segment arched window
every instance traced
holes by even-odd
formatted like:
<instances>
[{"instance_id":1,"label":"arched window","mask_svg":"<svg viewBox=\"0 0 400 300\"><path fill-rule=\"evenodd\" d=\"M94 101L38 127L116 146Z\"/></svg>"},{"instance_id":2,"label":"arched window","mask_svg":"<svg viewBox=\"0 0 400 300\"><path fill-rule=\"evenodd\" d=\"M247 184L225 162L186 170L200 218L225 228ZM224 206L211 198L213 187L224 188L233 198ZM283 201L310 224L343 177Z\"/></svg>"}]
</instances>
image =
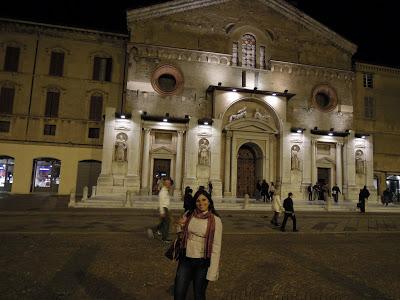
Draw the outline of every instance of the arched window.
<instances>
[{"instance_id":1,"label":"arched window","mask_svg":"<svg viewBox=\"0 0 400 300\"><path fill-rule=\"evenodd\" d=\"M245 67L255 68L256 54L256 40L254 36L250 34L246 34L244 35L243 35L241 40L242 54L242 66Z\"/></svg>"},{"instance_id":2,"label":"arched window","mask_svg":"<svg viewBox=\"0 0 400 300\"><path fill-rule=\"evenodd\" d=\"M90 107L89 116L89 120L97 121L101 121L103 112L103 95L99 93L94 93L91 95L90 102Z\"/></svg>"}]
</instances>

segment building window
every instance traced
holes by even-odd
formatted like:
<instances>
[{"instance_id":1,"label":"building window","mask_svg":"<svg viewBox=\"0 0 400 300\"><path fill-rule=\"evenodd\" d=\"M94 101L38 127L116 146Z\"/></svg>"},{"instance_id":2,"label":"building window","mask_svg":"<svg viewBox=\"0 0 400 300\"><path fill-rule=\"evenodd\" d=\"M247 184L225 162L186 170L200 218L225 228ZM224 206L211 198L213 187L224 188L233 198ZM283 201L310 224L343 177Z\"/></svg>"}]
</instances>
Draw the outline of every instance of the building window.
<instances>
[{"instance_id":1,"label":"building window","mask_svg":"<svg viewBox=\"0 0 400 300\"><path fill-rule=\"evenodd\" d=\"M57 193L60 182L60 175L61 161L53 158L39 158L34 160L33 176L32 189L33 192L52 192Z\"/></svg>"},{"instance_id":2,"label":"building window","mask_svg":"<svg viewBox=\"0 0 400 300\"><path fill-rule=\"evenodd\" d=\"M63 76L64 58L64 53L62 52L56 52L52 51L51 54L49 70L49 75L54 76Z\"/></svg>"},{"instance_id":3,"label":"building window","mask_svg":"<svg viewBox=\"0 0 400 300\"><path fill-rule=\"evenodd\" d=\"M10 122L8 121L0 121L0 132L9 132L10 130Z\"/></svg>"},{"instance_id":4,"label":"building window","mask_svg":"<svg viewBox=\"0 0 400 300\"><path fill-rule=\"evenodd\" d=\"M368 119L374 119L375 117L375 105L374 98L372 97L366 96L368 97L364 97L364 117Z\"/></svg>"},{"instance_id":5,"label":"building window","mask_svg":"<svg viewBox=\"0 0 400 300\"><path fill-rule=\"evenodd\" d=\"M242 87L246 87L246 71L242 71Z\"/></svg>"},{"instance_id":6,"label":"building window","mask_svg":"<svg viewBox=\"0 0 400 300\"><path fill-rule=\"evenodd\" d=\"M153 71L151 78L151 82L152 86L157 93L163 96L167 96L174 95L180 92L183 86L184 82L183 76L180 70L174 66L170 65L161 65Z\"/></svg>"},{"instance_id":7,"label":"building window","mask_svg":"<svg viewBox=\"0 0 400 300\"><path fill-rule=\"evenodd\" d=\"M15 89L14 88L6 87L2 87L0 93L0 113L11 114L13 113L13 102L15 93Z\"/></svg>"},{"instance_id":8,"label":"building window","mask_svg":"<svg viewBox=\"0 0 400 300\"><path fill-rule=\"evenodd\" d=\"M48 135L55 136L56 132L56 125L46 124L44 126L44 130L43 134L46 135Z\"/></svg>"},{"instance_id":9,"label":"building window","mask_svg":"<svg viewBox=\"0 0 400 300\"><path fill-rule=\"evenodd\" d=\"M103 97L100 95L92 95L90 101L90 106L89 119L95 121L101 121L102 117L103 101Z\"/></svg>"},{"instance_id":10,"label":"building window","mask_svg":"<svg viewBox=\"0 0 400 300\"><path fill-rule=\"evenodd\" d=\"M96 57L94 59L93 76L93 80L102 81L106 81L110 82L111 80L112 62L112 58L108 58Z\"/></svg>"},{"instance_id":11,"label":"building window","mask_svg":"<svg viewBox=\"0 0 400 300\"><path fill-rule=\"evenodd\" d=\"M241 44L242 48L242 66L245 67L255 68L256 50L256 40L254 36L249 34L246 34L242 36Z\"/></svg>"},{"instance_id":12,"label":"building window","mask_svg":"<svg viewBox=\"0 0 400 300\"><path fill-rule=\"evenodd\" d=\"M59 103L60 93L57 91L48 91L47 94L46 101L45 116L48 117L53 118L58 117Z\"/></svg>"},{"instance_id":13,"label":"building window","mask_svg":"<svg viewBox=\"0 0 400 300\"><path fill-rule=\"evenodd\" d=\"M19 60L20 52L20 48L16 47L12 47L8 46L6 49L5 60L4 65L4 69L5 71L16 72L18 71Z\"/></svg>"},{"instance_id":14,"label":"building window","mask_svg":"<svg viewBox=\"0 0 400 300\"><path fill-rule=\"evenodd\" d=\"M333 87L330 86L325 84L321 84L314 87L312 93L312 106L323 112L329 112L333 110L337 107L338 101L337 94Z\"/></svg>"},{"instance_id":15,"label":"building window","mask_svg":"<svg viewBox=\"0 0 400 300\"><path fill-rule=\"evenodd\" d=\"M367 88L373 88L373 74L371 73L364 73L363 76L363 86Z\"/></svg>"},{"instance_id":16,"label":"building window","mask_svg":"<svg viewBox=\"0 0 400 300\"><path fill-rule=\"evenodd\" d=\"M232 52L232 64L233 66L237 66L238 64L238 43L236 42L233 43Z\"/></svg>"},{"instance_id":17,"label":"building window","mask_svg":"<svg viewBox=\"0 0 400 300\"><path fill-rule=\"evenodd\" d=\"M100 128L89 128L88 138L97 138L95 139L99 138L100 134Z\"/></svg>"}]
</instances>

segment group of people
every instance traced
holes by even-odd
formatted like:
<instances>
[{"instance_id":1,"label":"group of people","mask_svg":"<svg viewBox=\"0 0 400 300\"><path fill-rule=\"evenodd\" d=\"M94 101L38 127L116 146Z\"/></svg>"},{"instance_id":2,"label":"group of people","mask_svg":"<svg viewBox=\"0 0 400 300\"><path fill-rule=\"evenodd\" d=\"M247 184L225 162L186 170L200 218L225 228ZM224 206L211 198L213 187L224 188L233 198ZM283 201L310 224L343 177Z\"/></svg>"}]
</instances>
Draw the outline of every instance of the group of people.
<instances>
[{"instance_id":1,"label":"group of people","mask_svg":"<svg viewBox=\"0 0 400 300\"><path fill-rule=\"evenodd\" d=\"M182 255L180 256L175 278L174 291L174 300L186 299L187 290L193 281L194 299L205 299L207 286L209 281L217 281L219 273L219 266L222 238L222 224L221 219L215 209L213 201L211 197L212 189L212 183L208 182L208 192L204 186L200 186L197 192L192 196L193 190L189 187L185 187L184 202L184 208L185 212L181 218L176 222L177 226L177 232L182 236ZM171 187L171 179L165 178L159 194L160 223L156 226L147 230L149 238L153 238L158 234L163 241L169 243L168 235L170 222L169 207L170 201L168 189Z\"/></svg>"},{"instance_id":2,"label":"group of people","mask_svg":"<svg viewBox=\"0 0 400 300\"><path fill-rule=\"evenodd\" d=\"M288 197L284 199L283 205L281 205L280 198L279 194L272 197L272 210L274 214L271 220L271 224L275 226L279 226L281 231L286 231L285 227L288 219L291 218L293 226L293 232L297 232L298 231L296 225L296 218L294 210L293 201L292 196L293 198L293 196L292 192L288 193ZM284 213L284 218L282 224L279 224L279 217L282 212Z\"/></svg>"},{"instance_id":3,"label":"group of people","mask_svg":"<svg viewBox=\"0 0 400 300\"><path fill-rule=\"evenodd\" d=\"M308 196L308 200L311 201L319 200L328 201L328 197L332 194L335 203L338 203L339 197L339 195L341 192L340 188L336 185L333 186L330 193L330 191L328 185L318 182L313 186L310 184L307 188Z\"/></svg>"},{"instance_id":4,"label":"group of people","mask_svg":"<svg viewBox=\"0 0 400 300\"><path fill-rule=\"evenodd\" d=\"M271 185L268 184L265 179L263 180L258 180L256 186L256 200L258 200L262 199L264 203L265 202L270 202L272 199L275 193L275 187L273 182L271 182Z\"/></svg>"}]
</instances>

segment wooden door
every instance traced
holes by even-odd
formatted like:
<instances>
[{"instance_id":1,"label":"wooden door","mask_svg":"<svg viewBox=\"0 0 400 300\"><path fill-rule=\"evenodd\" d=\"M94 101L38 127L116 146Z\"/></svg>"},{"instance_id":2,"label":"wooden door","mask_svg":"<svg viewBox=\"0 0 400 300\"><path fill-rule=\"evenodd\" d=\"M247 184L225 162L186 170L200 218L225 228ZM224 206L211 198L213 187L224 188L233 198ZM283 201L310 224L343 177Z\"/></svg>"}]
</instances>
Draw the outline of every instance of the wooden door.
<instances>
[{"instance_id":1,"label":"wooden door","mask_svg":"<svg viewBox=\"0 0 400 300\"><path fill-rule=\"evenodd\" d=\"M256 182L256 159L254 151L250 147L242 146L239 150L238 154L237 183L237 197L243 197L247 193L250 197L254 197Z\"/></svg>"}]
</instances>

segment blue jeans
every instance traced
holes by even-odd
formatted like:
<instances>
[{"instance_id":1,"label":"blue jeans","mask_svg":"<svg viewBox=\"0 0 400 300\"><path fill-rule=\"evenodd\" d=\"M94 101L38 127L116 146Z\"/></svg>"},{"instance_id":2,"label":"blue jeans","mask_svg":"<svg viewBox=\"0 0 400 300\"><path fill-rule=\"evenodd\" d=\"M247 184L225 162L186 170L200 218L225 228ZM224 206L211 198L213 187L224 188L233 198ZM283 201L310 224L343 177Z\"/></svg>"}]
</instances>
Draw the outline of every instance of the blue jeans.
<instances>
[{"instance_id":1,"label":"blue jeans","mask_svg":"<svg viewBox=\"0 0 400 300\"><path fill-rule=\"evenodd\" d=\"M174 292L174 300L185 300L188 288L192 280L193 281L194 297L195 300L201 300L206 299L206 290L208 283L206 277L209 265L209 260L202 258L193 258L183 257L179 262L175 279Z\"/></svg>"}]
</instances>

